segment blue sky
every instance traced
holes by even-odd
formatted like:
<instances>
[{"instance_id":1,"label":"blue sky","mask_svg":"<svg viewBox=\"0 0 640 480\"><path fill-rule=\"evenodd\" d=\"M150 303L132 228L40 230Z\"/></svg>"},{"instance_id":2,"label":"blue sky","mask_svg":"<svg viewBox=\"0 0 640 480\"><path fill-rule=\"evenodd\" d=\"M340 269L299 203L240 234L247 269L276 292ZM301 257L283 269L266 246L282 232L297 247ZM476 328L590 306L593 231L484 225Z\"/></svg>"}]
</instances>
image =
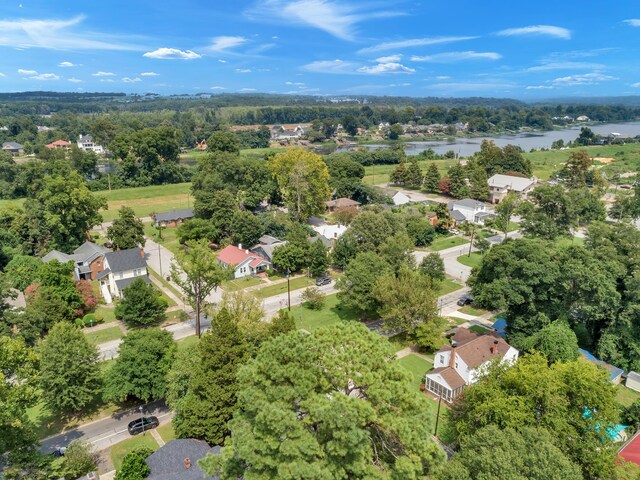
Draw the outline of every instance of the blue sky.
<instances>
[{"instance_id":1,"label":"blue sky","mask_svg":"<svg viewBox=\"0 0 640 480\"><path fill-rule=\"evenodd\" d=\"M532 2L460 0L454 1L259 0L255 1L182 1L113 0L85 2L66 0L3 0L0 10L0 92L33 90L180 93L263 92L323 95L489 96L527 99L571 96L640 95L640 4L634 0L620 0L610 3L594 0L540 0Z\"/></svg>"}]
</instances>

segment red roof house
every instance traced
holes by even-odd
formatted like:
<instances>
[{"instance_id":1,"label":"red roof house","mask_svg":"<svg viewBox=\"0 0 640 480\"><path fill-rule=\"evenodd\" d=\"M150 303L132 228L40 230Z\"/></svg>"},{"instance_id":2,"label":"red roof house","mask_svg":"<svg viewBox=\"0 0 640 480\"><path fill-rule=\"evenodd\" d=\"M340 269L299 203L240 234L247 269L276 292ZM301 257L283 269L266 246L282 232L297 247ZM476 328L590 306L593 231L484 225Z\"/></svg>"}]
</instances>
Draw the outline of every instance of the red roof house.
<instances>
[{"instance_id":1,"label":"red roof house","mask_svg":"<svg viewBox=\"0 0 640 480\"><path fill-rule=\"evenodd\" d=\"M619 452L619 456L623 458L627 462L631 462L636 464L640 466L640 432L637 432L634 436Z\"/></svg>"},{"instance_id":2,"label":"red roof house","mask_svg":"<svg viewBox=\"0 0 640 480\"><path fill-rule=\"evenodd\" d=\"M234 278L240 278L251 275L255 275L269 269L273 266L270 261L255 253L247 249L243 249L241 245L236 246L230 245L220 251L217 256L218 260L223 267L235 269Z\"/></svg>"},{"instance_id":3,"label":"red roof house","mask_svg":"<svg viewBox=\"0 0 640 480\"><path fill-rule=\"evenodd\" d=\"M69 149L71 145L71 143L67 141L61 140L57 140L53 142L46 145L46 148L51 149Z\"/></svg>"}]
</instances>

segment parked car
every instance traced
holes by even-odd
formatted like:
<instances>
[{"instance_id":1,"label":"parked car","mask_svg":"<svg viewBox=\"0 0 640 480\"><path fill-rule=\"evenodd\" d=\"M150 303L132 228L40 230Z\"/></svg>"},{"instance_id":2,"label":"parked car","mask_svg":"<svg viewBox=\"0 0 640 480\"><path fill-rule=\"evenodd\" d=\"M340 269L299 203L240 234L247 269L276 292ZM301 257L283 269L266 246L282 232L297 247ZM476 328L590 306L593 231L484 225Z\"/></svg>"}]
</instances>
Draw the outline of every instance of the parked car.
<instances>
[{"instance_id":1,"label":"parked car","mask_svg":"<svg viewBox=\"0 0 640 480\"><path fill-rule=\"evenodd\" d=\"M327 275L326 275L316 279L316 286L320 286L327 285L331 283L331 277Z\"/></svg>"},{"instance_id":2,"label":"parked car","mask_svg":"<svg viewBox=\"0 0 640 480\"><path fill-rule=\"evenodd\" d=\"M56 447L52 454L55 457L60 457L64 456L66 451L66 447Z\"/></svg>"},{"instance_id":3,"label":"parked car","mask_svg":"<svg viewBox=\"0 0 640 480\"><path fill-rule=\"evenodd\" d=\"M135 435L141 433L150 429L158 427L159 423L158 418L154 416L150 416L148 417L142 417L132 421L128 425L128 430L131 435Z\"/></svg>"},{"instance_id":4,"label":"parked car","mask_svg":"<svg viewBox=\"0 0 640 480\"><path fill-rule=\"evenodd\" d=\"M474 298L473 296L469 294L465 294L457 301L457 305L459 306L463 306L471 304L473 302Z\"/></svg>"}]
</instances>

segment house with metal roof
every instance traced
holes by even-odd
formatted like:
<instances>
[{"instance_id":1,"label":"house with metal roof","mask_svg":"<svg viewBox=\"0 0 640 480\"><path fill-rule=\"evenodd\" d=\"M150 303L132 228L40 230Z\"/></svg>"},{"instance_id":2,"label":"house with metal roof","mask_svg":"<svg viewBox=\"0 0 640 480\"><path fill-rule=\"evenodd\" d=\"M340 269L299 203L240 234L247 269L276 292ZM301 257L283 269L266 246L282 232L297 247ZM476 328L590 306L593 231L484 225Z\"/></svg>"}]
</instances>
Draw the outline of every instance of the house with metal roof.
<instances>
[{"instance_id":1,"label":"house with metal roof","mask_svg":"<svg viewBox=\"0 0 640 480\"><path fill-rule=\"evenodd\" d=\"M480 335L465 328L459 328L454 335L450 344L443 347L434 355L434 369L426 373L425 384L426 389L448 402L455 400L462 392L465 386L475 383L483 374L485 368L493 361L514 363L517 359L519 354L518 350L512 347L501 337L495 332Z\"/></svg>"},{"instance_id":2,"label":"house with metal roof","mask_svg":"<svg viewBox=\"0 0 640 480\"><path fill-rule=\"evenodd\" d=\"M137 248L132 248L106 253L104 256L104 270L97 275L96 279L99 280L101 291L106 303L109 304L113 302L113 298L122 298L124 289L137 278L143 278L147 284L150 284L144 250Z\"/></svg>"},{"instance_id":3,"label":"house with metal roof","mask_svg":"<svg viewBox=\"0 0 640 480\"><path fill-rule=\"evenodd\" d=\"M53 260L57 260L61 263L74 262L74 276L76 280L96 280L99 273L104 270L104 255L110 251L102 246L87 241L74 250L73 254L68 254L55 250L48 253L42 258L42 262L48 262Z\"/></svg>"},{"instance_id":4,"label":"house with metal roof","mask_svg":"<svg viewBox=\"0 0 640 480\"><path fill-rule=\"evenodd\" d=\"M183 209L177 209L165 212L158 213L153 215L154 221L154 226L160 226L164 228L170 228L175 227L180 224L187 220L193 219L194 215L194 208L185 208Z\"/></svg>"},{"instance_id":5,"label":"house with metal roof","mask_svg":"<svg viewBox=\"0 0 640 480\"><path fill-rule=\"evenodd\" d=\"M221 265L225 268L234 270L234 278L242 278L248 276L254 276L267 270L272 268L272 263L267 259L247 249L243 249L241 243L237 246L229 245L223 249L218 253L217 258Z\"/></svg>"},{"instance_id":6,"label":"house with metal roof","mask_svg":"<svg viewBox=\"0 0 640 480\"><path fill-rule=\"evenodd\" d=\"M593 354L583 349L579 349L579 351L581 358L587 361L605 369L609 374L609 381L614 384L619 384L622 378L623 370L595 357Z\"/></svg>"},{"instance_id":7,"label":"house with metal roof","mask_svg":"<svg viewBox=\"0 0 640 480\"><path fill-rule=\"evenodd\" d=\"M525 194L532 190L535 185L536 181L535 177L526 178L510 175L496 174L488 179L488 183L490 191L489 198L492 203L497 203L503 199L511 190L520 194Z\"/></svg>"},{"instance_id":8,"label":"house with metal roof","mask_svg":"<svg viewBox=\"0 0 640 480\"><path fill-rule=\"evenodd\" d=\"M219 446L211 447L206 441L191 439L175 439L166 443L152 454L145 460L150 470L147 480L217 480L219 476L207 476L197 462L209 454L220 454L221 449Z\"/></svg>"},{"instance_id":9,"label":"house with metal roof","mask_svg":"<svg viewBox=\"0 0 640 480\"><path fill-rule=\"evenodd\" d=\"M361 202L358 202L349 198L342 197L337 199L325 202L327 209L332 212L338 209L345 208L359 208Z\"/></svg>"}]
</instances>

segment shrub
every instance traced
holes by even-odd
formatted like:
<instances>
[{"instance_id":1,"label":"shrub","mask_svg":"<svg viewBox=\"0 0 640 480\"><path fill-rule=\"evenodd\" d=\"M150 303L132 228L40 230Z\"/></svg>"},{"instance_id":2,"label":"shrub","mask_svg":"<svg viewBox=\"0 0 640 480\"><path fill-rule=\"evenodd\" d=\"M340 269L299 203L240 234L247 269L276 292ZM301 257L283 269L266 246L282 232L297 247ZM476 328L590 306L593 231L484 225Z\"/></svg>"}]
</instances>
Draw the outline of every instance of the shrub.
<instances>
[{"instance_id":1,"label":"shrub","mask_svg":"<svg viewBox=\"0 0 640 480\"><path fill-rule=\"evenodd\" d=\"M143 480L149 475L150 469L144 460L154 452L146 447L138 447L125 455L120 468L116 473L115 480Z\"/></svg>"},{"instance_id":2,"label":"shrub","mask_svg":"<svg viewBox=\"0 0 640 480\"><path fill-rule=\"evenodd\" d=\"M303 291L302 296L303 301L305 306L311 309L316 310L321 310L324 306L325 302L325 298L317 287L308 287Z\"/></svg>"}]
</instances>

